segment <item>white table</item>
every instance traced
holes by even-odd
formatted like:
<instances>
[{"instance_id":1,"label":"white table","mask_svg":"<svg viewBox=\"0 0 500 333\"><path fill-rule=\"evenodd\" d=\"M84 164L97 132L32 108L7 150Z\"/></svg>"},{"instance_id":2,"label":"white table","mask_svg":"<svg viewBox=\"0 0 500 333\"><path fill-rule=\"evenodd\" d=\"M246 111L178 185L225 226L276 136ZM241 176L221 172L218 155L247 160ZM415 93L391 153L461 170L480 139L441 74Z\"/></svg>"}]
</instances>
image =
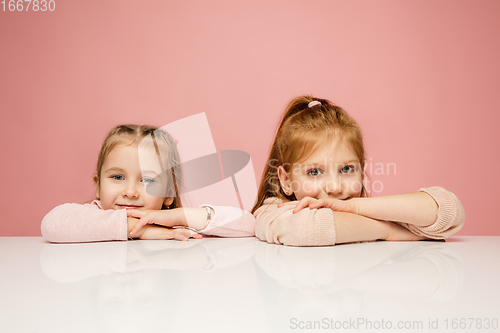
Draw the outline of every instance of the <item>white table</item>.
<instances>
[{"instance_id":1,"label":"white table","mask_svg":"<svg viewBox=\"0 0 500 333\"><path fill-rule=\"evenodd\" d=\"M500 237L455 237L445 242L378 242L315 248L294 248L263 243L254 238L230 239L210 238L185 242L171 241L143 241L72 244L50 244L37 237L15 238L0 238L0 332L312 332L385 332L500 332Z\"/></svg>"}]
</instances>

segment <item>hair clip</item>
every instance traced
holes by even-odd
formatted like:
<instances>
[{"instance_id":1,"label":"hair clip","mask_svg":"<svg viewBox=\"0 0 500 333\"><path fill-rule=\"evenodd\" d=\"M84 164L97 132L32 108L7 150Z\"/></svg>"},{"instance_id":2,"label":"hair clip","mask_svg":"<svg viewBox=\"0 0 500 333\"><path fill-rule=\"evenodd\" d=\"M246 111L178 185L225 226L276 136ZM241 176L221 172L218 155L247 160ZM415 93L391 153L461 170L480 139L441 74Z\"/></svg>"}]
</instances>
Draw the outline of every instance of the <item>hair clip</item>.
<instances>
[{"instance_id":1,"label":"hair clip","mask_svg":"<svg viewBox=\"0 0 500 333\"><path fill-rule=\"evenodd\" d=\"M178 144L178 140L173 137L172 136L173 141L177 144Z\"/></svg>"},{"instance_id":2,"label":"hair clip","mask_svg":"<svg viewBox=\"0 0 500 333\"><path fill-rule=\"evenodd\" d=\"M309 108L310 108L317 105L321 105L322 103L319 101L316 100L314 101L309 102L308 107Z\"/></svg>"}]
</instances>

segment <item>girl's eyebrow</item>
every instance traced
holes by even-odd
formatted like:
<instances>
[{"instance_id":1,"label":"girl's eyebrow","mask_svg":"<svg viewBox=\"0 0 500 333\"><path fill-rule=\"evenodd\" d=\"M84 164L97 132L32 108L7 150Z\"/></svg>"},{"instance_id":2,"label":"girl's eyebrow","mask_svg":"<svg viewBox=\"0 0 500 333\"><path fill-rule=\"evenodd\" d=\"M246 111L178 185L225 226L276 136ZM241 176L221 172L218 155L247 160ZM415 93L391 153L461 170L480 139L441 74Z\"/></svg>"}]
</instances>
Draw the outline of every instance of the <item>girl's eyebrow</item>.
<instances>
[{"instance_id":1,"label":"girl's eyebrow","mask_svg":"<svg viewBox=\"0 0 500 333\"><path fill-rule=\"evenodd\" d=\"M159 172L156 170L157 171L153 170L142 170L141 168L141 173L144 174L152 174L156 176L161 174L161 172Z\"/></svg>"},{"instance_id":2,"label":"girl's eyebrow","mask_svg":"<svg viewBox=\"0 0 500 333\"><path fill-rule=\"evenodd\" d=\"M304 166L302 167L307 167L316 166L325 165L324 161L321 162L308 162L300 163L300 165Z\"/></svg>"},{"instance_id":3,"label":"girl's eyebrow","mask_svg":"<svg viewBox=\"0 0 500 333\"><path fill-rule=\"evenodd\" d=\"M318 162L312 162L306 161L308 162L300 163L305 167L316 166L325 165L325 160ZM352 160L341 162L335 162L335 164L344 164L355 163L359 163L359 160L355 159L356 160ZM328 160L327 162L329 162Z\"/></svg>"},{"instance_id":4,"label":"girl's eyebrow","mask_svg":"<svg viewBox=\"0 0 500 333\"><path fill-rule=\"evenodd\" d=\"M122 172L126 171L124 169L117 167L112 167L110 168L109 168L103 171L106 173L107 172L113 171Z\"/></svg>"},{"instance_id":5,"label":"girl's eyebrow","mask_svg":"<svg viewBox=\"0 0 500 333\"><path fill-rule=\"evenodd\" d=\"M103 171L105 172L103 173L112 172L117 172L124 173L127 171L119 167L112 167ZM158 171L150 170L141 170L142 175L143 174L150 173L148 174L153 174L154 176L158 176L160 173Z\"/></svg>"}]
</instances>

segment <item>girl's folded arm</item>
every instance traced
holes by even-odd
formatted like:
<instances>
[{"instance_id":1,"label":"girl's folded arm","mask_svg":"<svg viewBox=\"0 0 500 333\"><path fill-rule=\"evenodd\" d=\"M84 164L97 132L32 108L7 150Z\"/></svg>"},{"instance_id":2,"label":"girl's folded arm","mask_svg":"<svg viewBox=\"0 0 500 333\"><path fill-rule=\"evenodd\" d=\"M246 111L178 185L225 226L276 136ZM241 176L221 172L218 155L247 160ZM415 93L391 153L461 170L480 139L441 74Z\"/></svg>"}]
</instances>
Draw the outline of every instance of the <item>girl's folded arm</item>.
<instances>
[{"instance_id":1,"label":"girl's folded arm","mask_svg":"<svg viewBox=\"0 0 500 333\"><path fill-rule=\"evenodd\" d=\"M395 224L389 222L376 220L355 214L340 212L335 212L328 208L316 209L305 208L295 214L291 213L296 204L291 202L279 208L275 204L265 205L259 208L255 213L257 219L256 236L261 240L271 243L295 246L322 246L356 242L382 240L418 240L422 238Z\"/></svg>"},{"instance_id":2,"label":"girl's folded arm","mask_svg":"<svg viewBox=\"0 0 500 333\"><path fill-rule=\"evenodd\" d=\"M409 193L383 196L378 197L358 198L354 198L357 214L368 217L387 221L408 223L417 226L427 226L433 224L437 218L438 206L431 196L422 192Z\"/></svg>"},{"instance_id":3,"label":"girl's folded arm","mask_svg":"<svg viewBox=\"0 0 500 333\"><path fill-rule=\"evenodd\" d=\"M333 211L326 209L311 210L308 208L302 210L298 213L294 214L291 212L295 205L290 202L277 209L277 204L265 204L256 210L254 214L256 218L256 227L255 232L258 239L270 243L294 246L324 246L336 244L336 232Z\"/></svg>"},{"instance_id":4,"label":"girl's folded arm","mask_svg":"<svg viewBox=\"0 0 500 333\"><path fill-rule=\"evenodd\" d=\"M88 242L118 240L127 240L127 218L125 210L102 210L95 203L82 205L73 203L68 203L56 207L43 218L41 225L42 236L48 241L57 243L74 242Z\"/></svg>"},{"instance_id":5,"label":"girl's folded arm","mask_svg":"<svg viewBox=\"0 0 500 333\"><path fill-rule=\"evenodd\" d=\"M255 236L255 217L250 213L246 211L235 207L223 206L214 206L205 204L198 208L187 207L164 210L150 211L152 210L127 210L127 215L141 220L130 228L132 237L138 237L138 231L151 226L147 224L155 224L170 227L188 227L197 230L200 234L213 236L226 237L251 237Z\"/></svg>"},{"instance_id":6,"label":"girl's folded arm","mask_svg":"<svg viewBox=\"0 0 500 333\"><path fill-rule=\"evenodd\" d=\"M206 235L224 237L250 237L255 236L255 231L256 221L254 216L249 212L236 207L222 206L214 206L205 204L201 207L209 207L214 214L211 219L204 229L200 230L201 234Z\"/></svg>"},{"instance_id":7,"label":"girl's folded arm","mask_svg":"<svg viewBox=\"0 0 500 333\"><path fill-rule=\"evenodd\" d=\"M463 208L460 202L454 194L440 187L422 188L419 192L378 197L362 198L351 199L356 201L356 213L367 217L389 221L396 222L418 235L440 239L446 238L461 229L464 223L464 213Z\"/></svg>"}]
</instances>

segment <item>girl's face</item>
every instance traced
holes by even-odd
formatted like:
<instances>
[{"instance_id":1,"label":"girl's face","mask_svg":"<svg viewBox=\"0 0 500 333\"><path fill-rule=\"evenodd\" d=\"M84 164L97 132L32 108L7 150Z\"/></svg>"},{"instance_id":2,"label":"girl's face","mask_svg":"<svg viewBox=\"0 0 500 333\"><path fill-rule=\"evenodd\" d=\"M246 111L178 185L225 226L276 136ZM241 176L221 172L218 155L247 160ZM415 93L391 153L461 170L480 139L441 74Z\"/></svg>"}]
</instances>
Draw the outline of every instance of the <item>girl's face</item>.
<instances>
[{"instance_id":1,"label":"girl's face","mask_svg":"<svg viewBox=\"0 0 500 333\"><path fill-rule=\"evenodd\" d=\"M278 175L282 187L284 191L289 193L293 192L298 201L307 196L318 199L331 198L343 200L361 196L362 188L362 172L360 162L355 154L347 143L341 141L335 140L332 144L316 151L303 162L293 164L288 174L281 165L278 170Z\"/></svg>"},{"instance_id":2,"label":"girl's face","mask_svg":"<svg viewBox=\"0 0 500 333\"><path fill-rule=\"evenodd\" d=\"M158 159L154 151L142 149L141 154L141 163L139 163L139 147L135 144L129 145L121 144L117 144L105 158L102 168L100 178L100 185L97 191L97 196L100 200L103 209L112 209L116 210L121 209L160 210L164 204L167 206L173 202L173 198L157 197L149 195L146 191L146 185L154 181L158 180L157 176L162 174Z\"/></svg>"}]
</instances>

